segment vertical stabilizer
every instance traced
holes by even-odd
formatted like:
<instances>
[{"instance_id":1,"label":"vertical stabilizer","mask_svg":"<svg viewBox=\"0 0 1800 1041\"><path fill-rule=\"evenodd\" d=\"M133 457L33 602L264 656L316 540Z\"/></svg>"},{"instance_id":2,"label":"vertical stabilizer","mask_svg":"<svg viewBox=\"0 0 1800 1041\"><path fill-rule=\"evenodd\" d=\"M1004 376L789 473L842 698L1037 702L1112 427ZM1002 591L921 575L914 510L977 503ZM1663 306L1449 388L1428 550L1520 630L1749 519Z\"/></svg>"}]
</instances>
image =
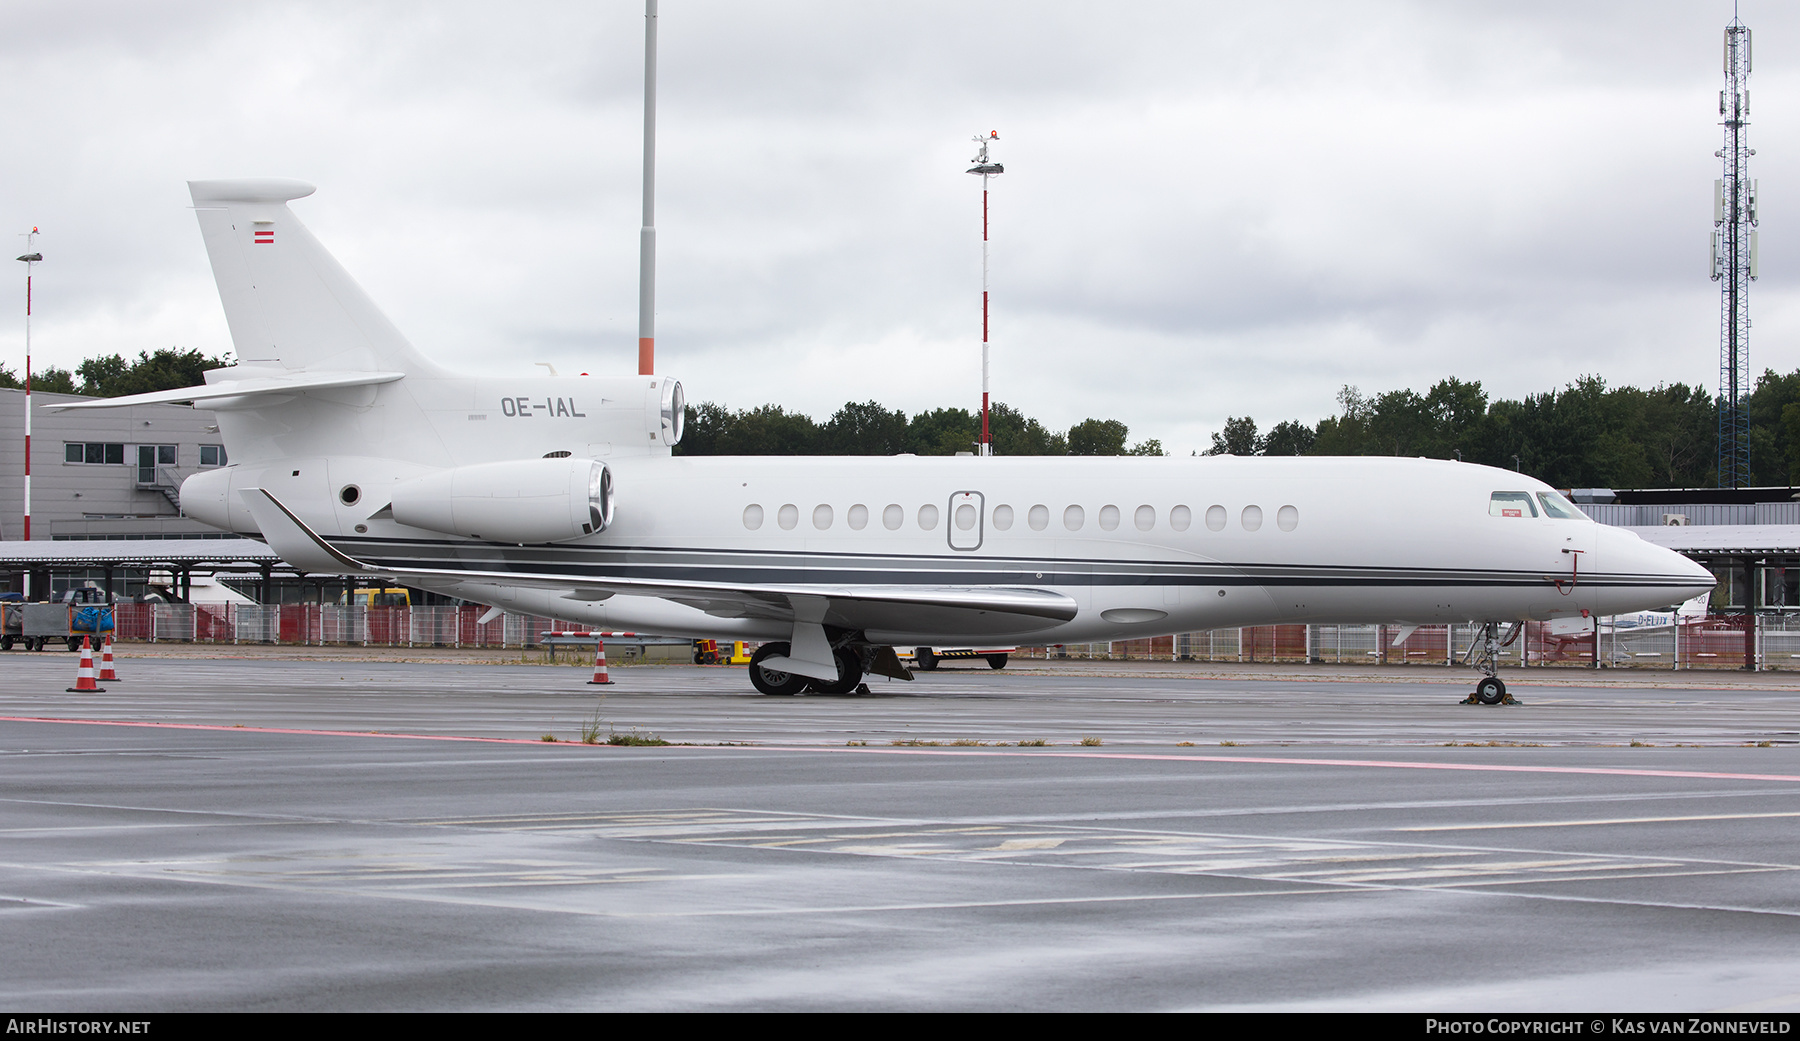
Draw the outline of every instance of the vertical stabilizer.
<instances>
[{"instance_id":1,"label":"vertical stabilizer","mask_svg":"<svg viewBox=\"0 0 1800 1041\"><path fill-rule=\"evenodd\" d=\"M188 182L238 358L248 366L320 371L387 370L425 377L438 374L288 208L287 201L313 194L313 185L288 179L238 179Z\"/></svg>"}]
</instances>

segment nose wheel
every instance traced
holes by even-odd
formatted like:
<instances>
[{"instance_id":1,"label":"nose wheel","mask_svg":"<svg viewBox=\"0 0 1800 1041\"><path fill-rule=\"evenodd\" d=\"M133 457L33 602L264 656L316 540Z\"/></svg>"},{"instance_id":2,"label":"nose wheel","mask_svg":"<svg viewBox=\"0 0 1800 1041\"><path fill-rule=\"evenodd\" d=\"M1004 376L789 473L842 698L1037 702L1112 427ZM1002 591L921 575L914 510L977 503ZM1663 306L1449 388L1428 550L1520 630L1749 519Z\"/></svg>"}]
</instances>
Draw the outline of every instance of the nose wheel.
<instances>
[{"instance_id":1,"label":"nose wheel","mask_svg":"<svg viewBox=\"0 0 1800 1041\"><path fill-rule=\"evenodd\" d=\"M1510 645L1520 636L1524 623L1514 623L1503 641L1499 633L1499 623L1488 622L1483 625L1481 636L1472 643L1465 660L1485 674L1477 681L1475 689L1462 703L1490 705L1513 704L1519 703L1507 693L1505 685L1497 676L1499 655L1502 648Z\"/></svg>"}]
</instances>

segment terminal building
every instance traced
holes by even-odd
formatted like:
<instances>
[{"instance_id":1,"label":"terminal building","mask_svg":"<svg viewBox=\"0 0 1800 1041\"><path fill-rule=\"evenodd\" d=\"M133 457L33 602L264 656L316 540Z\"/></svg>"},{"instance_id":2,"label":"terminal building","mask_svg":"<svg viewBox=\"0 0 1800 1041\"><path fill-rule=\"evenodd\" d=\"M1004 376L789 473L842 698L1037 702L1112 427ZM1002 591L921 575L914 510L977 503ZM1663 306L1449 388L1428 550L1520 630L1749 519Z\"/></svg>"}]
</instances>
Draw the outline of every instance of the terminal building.
<instances>
[{"instance_id":1,"label":"terminal building","mask_svg":"<svg viewBox=\"0 0 1800 1041\"><path fill-rule=\"evenodd\" d=\"M191 474L229 464L212 411L164 404L75 412L48 411L43 405L91 400L77 395L32 392L32 542L23 543L25 392L0 387L0 592L22 592L29 573L33 598L91 584L124 599L156 590L171 599L188 599L197 575L203 584L220 571L254 574L270 591L280 588L274 575L290 573L262 543L236 537L184 516L179 503L180 483ZM240 595L220 590L220 599L237 599Z\"/></svg>"}]
</instances>

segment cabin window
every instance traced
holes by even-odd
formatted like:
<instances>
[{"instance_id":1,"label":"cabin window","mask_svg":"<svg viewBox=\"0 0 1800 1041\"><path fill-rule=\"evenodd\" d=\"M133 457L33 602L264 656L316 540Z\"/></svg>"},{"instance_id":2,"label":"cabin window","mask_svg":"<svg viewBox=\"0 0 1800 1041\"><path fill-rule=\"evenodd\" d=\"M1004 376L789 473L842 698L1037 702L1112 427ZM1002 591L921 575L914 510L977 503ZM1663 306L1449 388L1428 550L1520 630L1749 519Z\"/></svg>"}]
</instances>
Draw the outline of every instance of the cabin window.
<instances>
[{"instance_id":1,"label":"cabin window","mask_svg":"<svg viewBox=\"0 0 1800 1041\"><path fill-rule=\"evenodd\" d=\"M1187 530L1191 525L1191 509L1185 505L1178 505L1170 511L1169 518L1170 527L1179 532Z\"/></svg>"},{"instance_id":2,"label":"cabin window","mask_svg":"<svg viewBox=\"0 0 1800 1041\"><path fill-rule=\"evenodd\" d=\"M1288 533L1296 529L1298 521L1298 513L1297 508L1291 505L1284 505L1277 512L1277 524L1280 530Z\"/></svg>"},{"instance_id":3,"label":"cabin window","mask_svg":"<svg viewBox=\"0 0 1800 1041\"><path fill-rule=\"evenodd\" d=\"M797 526L798 518L798 510L794 504L784 504L779 508L777 517L778 525L784 530L792 530Z\"/></svg>"},{"instance_id":4,"label":"cabin window","mask_svg":"<svg viewBox=\"0 0 1800 1041\"><path fill-rule=\"evenodd\" d=\"M1049 522L1049 512L1045 505L1039 504L1031 507L1028 513L1028 523L1030 528L1035 531L1042 531L1046 529Z\"/></svg>"},{"instance_id":5,"label":"cabin window","mask_svg":"<svg viewBox=\"0 0 1800 1041\"><path fill-rule=\"evenodd\" d=\"M899 529L903 523L904 517L904 510L899 504L890 504L885 507L883 514L883 523L885 528L890 531Z\"/></svg>"},{"instance_id":6,"label":"cabin window","mask_svg":"<svg viewBox=\"0 0 1800 1041\"><path fill-rule=\"evenodd\" d=\"M1532 501L1530 493L1523 491L1494 491L1490 498L1490 515L1496 517L1507 517L1520 518L1537 516L1537 511Z\"/></svg>"},{"instance_id":7,"label":"cabin window","mask_svg":"<svg viewBox=\"0 0 1800 1041\"><path fill-rule=\"evenodd\" d=\"M1206 525L1209 530L1216 532L1220 531L1225 527L1227 520L1227 510L1221 505L1213 505L1208 508L1206 515Z\"/></svg>"},{"instance_id":8,"label":"cabin window","mask_svg":"<svg viewBox=\"0 0 1800 1041\"><path fill-rule=\"evenodd\" d=\"M847 523L852 530L863 530L868 522L868 508L860 503L851 507L847 513Z\"/></svg>"},{"instance_id":9,"label":"cabin window","mask_svg":"<svg viewBox=\"0 0 1800 1041\"><path fill-rule=\"evenodd\" d=\"M994 527L999 531L1009 531L1014 522L1014 509L1009 505L1000 505L994 508L992 518Z\"/></svg>"},{"instance_id":10,"label":"cabin window","mask_svg":"<svg viewBox=\"0 0 1800 1041\"><path fill-rule=\"evenodd\" d=\"M1570 519L1583 520L1587 519L1586 515L1571 503L1560 495L1553 492L1538 492L1537 497L1542 505L1546 516L1555 519Z\"/></svg>"},{"instance_id":11,"label":"cabin window","mask_svg":"<svg viewBox=\"0 0 1800 1041\"><path fill-rule=\"evenodd\" d=\"M958 529L964 531L972 530L976 524L977 514L974 505L968 503L964 503L957 506L954 515L954 521Z\"/></svg>"},{"instance_id":12,"label":"cabin window","mask_svg":"<svg viewBox=\"0 0 1800 1041\"><path fill-rule=\"evenodd\" d=\"M918 512L918 521L921 528L927 531L935 530L939 517L938 507L933 504L928 504L921 507Z\"/></svg>"},{"instance_id":13,"label":"cabin window","mask_svg":"<svg viewBox=\"0 0 1800 1041\"><path fill-rule=\"evenodd\" d=\"M747 530L759 530L764 521L764 508L757 504L752 504L745 507L743 514L743 523Z\"/></svg>"},{"instance_id":14,"label":"cabin window","mask_svg":"<svg viewBox=\"0 0 1800 1041\"><path fill-rule=\"evenodd\" d=\"M1098 520L1099 526L1106 531L1116 530L1120 522L1120 512L1117 506L1111 505L1106 505L1099 510Z\"/></svg>"},{"instance_id":15,"label":"cabin window","mask_svg":"<svg viewBox=\"0 0 1800 1041\"><path fill-rule=\"evenodd\" d=\"M1154 528L1156 516L1154 507L1147 505L1139 505L1134 514L1134 524L1139 531L1149 531Z\"/></svg>"},{"instance_id":16,"label":"cabin window","mask_svg":"<svg viewBox=\"0 0 1800 1041\"><path fill-rule=\"evenodd\" d=\"M812 522L814 527L819 530L826 530L831 527L834 517L834 510L828 505L822 504L816 506L812 514Z\"/></svg>"},{"instance_id":17,"label":"cabin window","mask_svg":"<svg viewBox=\"0 0 1800 1041\"><path fill-rule=\"evenodd\" d=\"M1259 506L1251 505L1244 508L1241 514L1241 524L1244 530L1253 532L1259 530L1263 522L1262 511Z\"/></svg>"},{"instance_id":18,"label":"cabin window","mask_svg":"<svg viewBox=\"0 0 1800 1041\"><path fill-rule=\"evenodd\" d=\"M1063 522L1066 529L1070 531L1077 531L1082 528L1085 520L1085 511L1078 505L1070 505L1064 510Z\"/></svg>"}]
</instances>

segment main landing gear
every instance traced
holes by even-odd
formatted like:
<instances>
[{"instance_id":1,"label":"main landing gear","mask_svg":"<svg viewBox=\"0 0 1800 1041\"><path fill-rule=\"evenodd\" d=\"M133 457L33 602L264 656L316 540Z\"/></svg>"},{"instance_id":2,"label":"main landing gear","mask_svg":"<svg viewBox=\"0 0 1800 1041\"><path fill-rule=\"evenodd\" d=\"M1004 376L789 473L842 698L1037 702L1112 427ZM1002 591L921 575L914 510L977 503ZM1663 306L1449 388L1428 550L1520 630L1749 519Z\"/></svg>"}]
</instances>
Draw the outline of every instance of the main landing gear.
<instances>
[{"instance_id":1,"label":"main landing gear","mask_svg":"<svg viewBox=\"0 0 1800 1041\"><path fill-rule=\"evenodd\" d=\"M846 695L857 691L865 672L861 657L849 647L837 647L833 653L838 673L837 679L830 681L812 678L780 670L763 664L767 658L788 655L792 646L787 642L763 644L754 654L748 668L753 686L763 694L789 696L807 692L836 695Z\"/></svg>"},{"instance_id":2,"label":"main landing gear","mask_svg":"<svg viewBox=\"0 0 1800 1041\"><path fill-rule=\"evenodd\" d=\"M1472 644L1465 660L1484 673L1484 677L1477 681L1475 689L1462 703L1492 705L1519 703L1507 693L1505 685L1497 676L1499 655L1502 648L1511 645L1519 636L1523 628L1523 622L1514 622L1503 640L1499 634L1499 622L1488 622L1483 625L1482 633Z\"/></svg>"}]
</instances>

